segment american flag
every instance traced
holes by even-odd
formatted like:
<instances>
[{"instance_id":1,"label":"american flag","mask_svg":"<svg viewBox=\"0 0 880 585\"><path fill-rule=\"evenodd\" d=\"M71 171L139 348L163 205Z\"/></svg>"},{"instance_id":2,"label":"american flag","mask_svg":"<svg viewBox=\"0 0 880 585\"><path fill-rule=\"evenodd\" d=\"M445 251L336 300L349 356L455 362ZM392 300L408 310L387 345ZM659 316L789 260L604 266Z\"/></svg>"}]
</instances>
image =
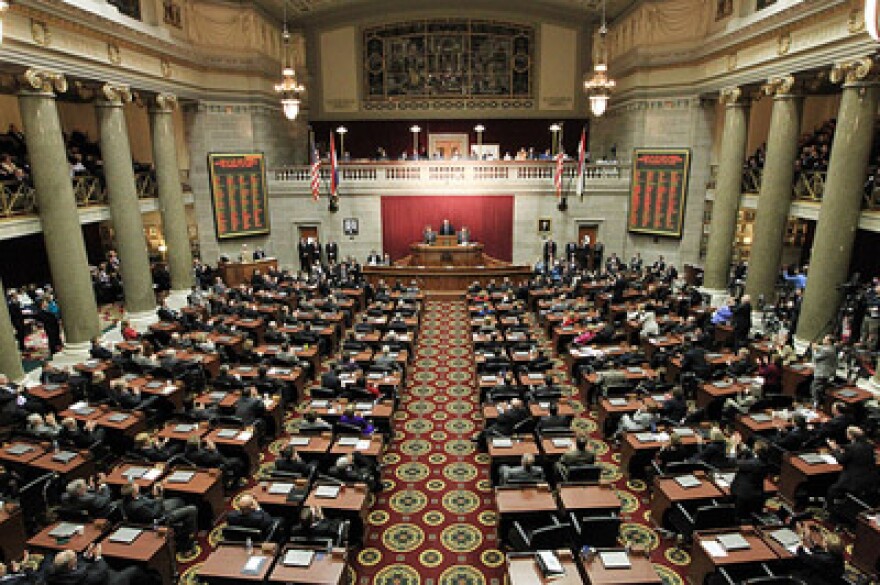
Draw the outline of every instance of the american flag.
<instances>
[{"instance_id":1,"label":"american flag","mask_svg":"<svg viewBox=\"0 0 880 585\"><path fill-rule=\"evenodd\" d=\"M330 139L330 164L331 168L330 187L330 195L334 200L338 195L338 187L339 183L338 176L338 167L335 146L335 141L333 132L331 130Z\"/></svg>"},{"instance_id":2,"label":"american flag","mask_svg":"<svg viewBox=\"0 0 880 585\"><path fill-rule=\"evenodd\" d=\"M578 159L576 192L579 197L583 197L583 189L586 158L585 127L584 127L581 134L578 149Z\"/></svg>"},{"instance_id":3,"label":"american flag","mask_svg":"<svg viewBox=\"0 0 880 585\"><path fill-rule=\"evenodd\" d=\"M320 196L320 174L321 162L318 150L314 142L314 138L311 139L311 174L310 181L312 196L314 201L318 201Z\"/></svg>"},{"instance_id":4,"label":"american flag","mask_svg":"<svg viewBox=\"0 0 880 585\"><path fill-rule=\"evenodd\" d=\"M561 198L562 192L563 177L564 163L564 154L561 152L559 152L556 157L556 170L554 176L554 183L557 199Z\"/></svg>"}]
</instances>

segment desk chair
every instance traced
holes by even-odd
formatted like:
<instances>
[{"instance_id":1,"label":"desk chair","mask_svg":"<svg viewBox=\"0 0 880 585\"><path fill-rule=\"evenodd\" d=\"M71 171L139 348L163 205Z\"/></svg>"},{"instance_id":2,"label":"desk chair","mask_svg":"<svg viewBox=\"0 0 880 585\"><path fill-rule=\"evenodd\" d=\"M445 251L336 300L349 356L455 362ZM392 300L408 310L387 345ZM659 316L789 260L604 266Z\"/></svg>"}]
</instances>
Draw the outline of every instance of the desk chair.
<instances>
[{"instance_id":1,"label":"desk chair","mask_svg":"<svg viewBox=\"0 0 880 585\"><path fill-rule=\"evenodd\" d=\"M508 536L509 544L515 552L570 549L572 545L572 527L570 523L560 523L555 516L551 516L551 523L529 529L518 521L514 521Z\"/></svg>"},{"instance_id":2,"label":"desk chair","mask_svg":"<svg viewBox=\"0 0 880 585\"><path fill-rule=\"evenodd\" d=\"M710 504L692 508L681 502L676 504L667 517L674 530L682 536L686 542L690 542L695 531L710 530L737 526L738 522L736 516L734 504L720 504L714 501Z\"/></svg>"},{"instance_id":3,"label":"desk chair","mask_svg":"<svg viewBox=\"0 0 880 585\"><path fill-rule=\"evenodd\" d=\"M259 529L240 526L226 525L222 530L222 538L225 543L243 543L250 539L252 543L269 542L278 542L281 535L281 519L274 519L268 530L264 532Z\"/></svg>"},{"instance_id":4,"label":"desk chair","mask_svg":"<svg viewBox=\"0 0 880 585\"><path fill-rule=\"evenodd\" d=\"M610 513L597 516L589 516L590 511L579 513L569 511L569 517L574 533L576 544L578 548L585 546L596 547L612 547L617 545L621 523L621 518L615 513Z\"/></svg>"},{"instance_id":5,"label":"desk chair","mask_svg":"<svg viewBox=\"0 0 880 585\"><path fill-rule=\"evenodd\" d=\"M563 485L580 485L584 484L589 485L595 485L600 483L601 476L603 469L601 466L594 464L580 464L565 467L565 473L558 469L557 471L559 482Z\"/></svg>"}]
</instances>

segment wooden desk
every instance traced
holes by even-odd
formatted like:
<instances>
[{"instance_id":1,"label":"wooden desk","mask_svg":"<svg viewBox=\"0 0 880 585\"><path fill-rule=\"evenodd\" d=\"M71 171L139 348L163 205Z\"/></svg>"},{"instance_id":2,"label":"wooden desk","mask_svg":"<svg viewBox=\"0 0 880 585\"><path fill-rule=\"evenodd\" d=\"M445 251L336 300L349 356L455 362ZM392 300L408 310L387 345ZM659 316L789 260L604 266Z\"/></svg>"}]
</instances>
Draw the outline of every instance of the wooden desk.
<instances>
[{"instance_id":1,"label":"wooden desk","mask_svg":"<svg viewBox=\"0 0 880 585\"><path fill-rule=\"evenodd\" d=\"M342 516L356 516L363 518L366 513L369 490L365 484L342 485L337 498L327 498L317 497L314 490L309 494L304 505L307 506L317 506L326 512L328 517L332 517L334 511L337 512L337 517Z\"/></svg>"},{"instance_id":2,"label":"wooden desk","mask_svg":"<svg viewBox=\"0 0 880 585\"><path fill-rule=\"evenodd\" d=\"M638 554L629 554L631 567L626 569L606 569L598 555L589 560L581 558L588 584L594 585L658 585L664 583L651 562L649 557Z\"/></svg>"},{"instance_id":3,"label":"wooden desk","mask_svg":"<svg viewBox=\"0 0 880 585\"><path fill-rule=\"evenodd\" d=\"M457 267L462 266L473 267L483 265L483 245L478 243L463 245L452 244L448 245L415 243L410 245L411 253L410 266L422 266L431 267L452 266Z\"/></svg>"},{"instance_id":4,"label":"wooden desk","mask_svg":"<svg viewBox=\"0 0 880 585\"><path fill-rule=\"evenodd\" d=\"M19 470L47 452L46 446L31 441L17 440L7 444L0 451L0 460L5 464L13 466ZM9 452L10 448L25 445L31 449L21 454L14 454Z\"/></svg>"},{"instance_id":5,"label":"wooden desk","mask_svg":"<svg viewBox=\"0 0 880 585\"><path fill-rule=\"evenodd\" d=\"M533 486L516 486L500 488L495 487L495 503L498 514L498 538L500 543L506 537L511 523L518 518L533 516L540 516L558 511L557 504L554 496L547 485Z\"/></svg>"},{"instance_id":6,"label":"wooden desk","mask_svg":"<svg viewBox=\"0 0 880 585\"><path fill-rule=\"evenodd\" d=\"M240 429L217 428L205 435L205 439L213 442L221 453L234 456L244 455L248 463L251 473L255 472L259 465L260 451L258 440L256 434L252 428ZM237 432L236 436L227 438L221 436L221 432L228 432L234 430Z\"/></svg>"},{"instance_id":7,"label":"wooden desk","mask_svg":"<svg viewBox=\"0 0 880 585\"><path fill-rule=\"evenodd\" d=\"M704 408L717 399L733 398L746 390L746 384L735 381L731 381L727 380L701 384L698 388L696 395L696 404L698 408Z\"/></svg>"},{"instance_id":8,"label":"wooden desk","mask_svg":"<svg viewBox=\"0 0 880 585\"><path fill-rule=\"evenodd\" d=\"M189 503L196 505L199 509L199 516L200 528L209 529L213 526L214 519L220 516L225 510L222 481L222 474L219 469L204 470L176 468L170 471L181 470L191 471L196 474L186 483L171 483L164 479L162 483L165 494L169 496L179 496Z\"/></svg>"},{"instance_id":9,"label":"wooden desk","mask_svg":"<svg viewBox=\"0 0 880 585\"><path fill-rule=\"evenodd\" d=\"M307 567L288 567L282 563L287 550L295 550L299 547L288 545L283 550L273 570L268 578L268 583L305 585L340 585L344 582L345 570L347 566L346 550L339 548L334 549L330 552L316 551L311 564Z\"/></svg>"},{"instance_id":10,"label":"wooden desk","mask_svg":"<svg viewBox=\"0 0 880 585\"><path fill-rule=\"evenodd\" d=\"M861 571L875 578L880 577L880 524L877 519L878 509L859 513L855 530L855 536L851 559L852 564Z\"/></svg>"},{"instance_id":11,"label":"wooden desk","mask_svg":"<svg viewBox=\"0 0 880 585\"><path fill-rule=\"evenodd\" d=\"M57 412L65 410L74 401L71 395L67 384L44 384L25 389L27 394L44 402Z\"/></svg>"},{"instance_id":12,"label":"wooden desk","mask_svg":"<svg viewBox=\"0 0 880 585\"><path fill-rule=\"evenodd\" d=\"M28 548L41 552L56 552L67 549L80 553L84 552L90 545L98 540L105 533L106 521L96 521L88 523L69 523L82 526L81 533L75 534L68 540L61 542L48 534L63 522L56 522L48 526L27 541Z\"/></svg>"},{"instance_id":13,"label":"wooden desk","mask_svg":"<svg viewBox=\"0 0 880 585\"><path fill-rule=\"evenodd\" d=\"M597 420L599 430L603 432L612 425L616 426L619 418L626 414L631 414L642 408L657 407L659 403L651 397L639 398L633 396L626 398L627 402L618 406L611 403L611 399L603 398L599 401Z\"/></svg>"},{"instance_id":14,"label":"wooden desk","mask_svg":"<svg viewBox=\"0 0 880 585\"><path fill-rule=\"evenodd\" d=\"M796 397L798 387L812 379L813 375L813 368L808 364L791 364L793 365L783 367L781 379L782 387L782 393L789 396Z\"/></svg>"},{"instance_id":15,"label":"wooden desk","mask_svg":"<svg viewBox=\"0 0 880 585\"><path fill-rule=\"evenodd\" d=\"M146 429L146 423L144 414L140 411L128 411L110 410L97 419L97 425L108 430L112 440L113 433L114 434L132 438Z\"/></svg>"},{"instance_id":16,"label":"wooden desk","mask_svg":"<svg viewBox=\"0 0 880 585\"><path fill-rule=\"evenodd\" d=\"M564 485L557 488L560 509L575 512L589 510L610 511L619 512L622 504L616 490L611 485L588 485L582 486Z\"/></svg>"},{"instance_id":17,"label":"wooden desk","mask_svg":"<svg viewBox=\"0 0 880 585\"><path fill-rule=\"evenodd\" d=\"M184 390L182 382L173 382L165 380L151 379L148 377L140 377L128 382L128 387L133 389L138 388L144 395L156 396L169 402L175 412L183 410L183 398Z\"/></svg>"},{"instance_id":18,"label":"wooden desk","mask_svg":"<svg viewBox=\"0 0 880 585\"><path fill-rule=\"evenodd\" d=\"M5 561L16 560L21 558L25 549L25 543L27 539L23 513L21 507L6 503L0 510L0 550Z\"/></svg>"},{"instance_id":19,"label":"wooden desk","mask_svg":"<svg viewBox=\"0 0 880 585\"><path fill-rule=\"evenodd\" d=\"M146 568L154 570L160 575L163 585L172 585L176 568L176 563L173 538L167 528L162 527L157 530L143 529L142 533L131 543L112 542L110 539L111 533L101 542L102 555L106 558L109 564L118 570L130 564L140 565Z\"/></svg>"},{"instance_id":20,"label":"wooden desk","mask_svg":"<svg viewBox=\"0 0 880 585\"><path fill-rule=\"evenodd\" d=\"M539 455L539 449L533 436L526 436L512 438L512 445L509 447L496 447L492 439L488 439L488 453L491 459L491 471L493 483L497 483L497 475L499 466L503 464L514 465L518 465L524 454Z\"/></svg>"},{"instance_id":21,"label":"wooden desk","mask_svg":"<svg viewBox=\"0 0 880 585\"><path fill-rule=\"evenodd\" d=\"M274 516L276 513L281 517L293 517L292 514L298 513L306 496L308 495L308 480L304 479L296 479L288 481L284 480L270 481L265 480L260 482L260 486L256 486L250 492L261 506ZM294 500L288 499L290 492L282 494L278 493L270 493L269 489L273 483L286 484L291 484L293 487L291 491L295 491L303 496L302 498Z\"/></svg>"},{"instance_id":22,"label":"wooden desk","mask_svg":"<svg viewBox=\"0 0 880 585\"><path fill-rule=\"evenodd\" d=\"M106 476L105 483L113 489L118 494L120 488L130 482L130 478L126 474L131 468L145 468L160 469L162 473L155 479L141 477L133 480L134 483L138 485L142 493L149 494L153 484L164 476L164 469L163 464L152 464L144 462L133 462L129 463L121 463L115 466Z\"/></svg>"},{"instance_id":23,"label":"wooden desk","mask_svg":"<svg viewBox=\"0 0 880 585\"><path fill-rule=\"evenodd\" d=\"M208 432L208 423L192 423L168 422L159 432L157 436L162 439L185 442L191 437L194 436L201 438ZM176 430L178 426L194 425L191 429L184 432Z\"/></svg>"},{"instance_id":24,"label":"wooden desk","mask_svg":"<svg viewBox=\"0 0 880 585\"><path fill-rule=\"evenodd\" d=\"M651 495L651 520L658 527L664 527L665 513L677 503L685 501L690 502L704 500L710 500L723 497L723 493L703 472L697 472L693 474L702 484L692 488L684 488L676 482L674 477L658 476L654 477L654 489Z\"/></svg>"},{"instance_id":25,"label":"wooden desk","mask_svg":"<svg viewBox=\"0 0 880 585\"><path fill-rule=\"evenodd\" d=\"M343 455L350 455L356 451L366 457L377 458L381 455L384 449L384 441L381 434L375 433L369 437L361 439L369 442L369 446L364 449L357 448L357 446L339 445L339 438L333 443L330 449L330 456L337 457Z\"/></svg>"},{"instance_id":26,"label":"wooden desk","mask_svg":"<svg viewBox=\"0 0 880 585\"><path fill-rule=\"evenodd\" d=\"M95 473L95 463L88 451L77 452L75 457L66 462L53 460L57 453L52 452L48 452L30 462L30 466L46 471L50 471L56 473L60 476L61 485L65 485L70 481L74 479L90 479Z\"/></svg>"},{"instance_id":27,"label":"wooden desk","mask_svg":"<svg viewBox=\"0 0 880 585\"><path fill-rule=\"evenodd\" d=\"M266 553L259 547L254 547L253 555L248 555L245 545L229 544L221 544L210 554L198 570L199 580L210 585L230 585L241 582L264 582L275 564L275 546L270 544L271 551ZM242 570L251 556L261 556L265 559L256 574L250 575L243 574Z\"/></svg>"},{"instance_id":28,"label":"wooden desk","mask_svg":"<svg viewBox=\"0 0 880 585\"><path fill-rule=\"evenodd\" d=\"M320 435L301 435L298 437L307 439L308 443L304 445L293 445L295 450L303 460L307 462L317 460L321 460L325 458L333 441L332 434L328 432Z\"/></svg>"},{"instance_id":29,"label":"wooden desk","mask_svg":"<svg viewBox=\"0 0 880 585\"><path fill-rule=\"evenodd\" d=\"M705 542L714 541L718 535L736 533L737 529L716 530L695 533L691 551L691 563L688 575L691 583L695 585L702 585L706 577L716 572L719 567L753 564L771 561L781 558L779 553L764 540L761 535L754 527L748 526L739 529L739 533L744 537L749 544L749 549L727 551L726 557L712 557L704 546Z\"/></svg>"},{"instance_id":30,"label":"wooden desk","mask_svg":"<svg viewBox=\"0 0 880 585\"><path fill-rule=\"evenodd\" d=\"M631 463L636 462L644 463L646 467L654 457L668 442L654 441L640 441L638 437L642 432L624 432L621 444L621 461L620 466L622 471L631 476L644 477L644 469L631 469ZM692 446L698 444L696 431L692 434L681 438L682 446ZM673 429L667 429L666 433L672 435Z\"/></svg>"},{"instance_id":31,"label":"wooden desk","mask_svg":"<svg viewBox=\"0 0 880 585\"><path fill-rule=\"evenodd\" d=\"M218 267L220 275L224 282L229 287L234 288L243 283L249 284L255 272L258 270L264 275L271 271L276 271L278 266L278 262L276 258L266 258L256 261L233 262L220 263Z\"/></svg>"},{"instance_id":32,"label":"wooden desk","mask_svg":"<svg viewBox=\"0 0 880 585\"><path fill-rule=\"evenodd\" d=\"M789 453L783 457L780 473L779 491L782 499L794 508L798 508L798 492L803 485L807 491L805 495L819 495L824 496L827 492L828 487L835 481L842 469L842 465L825 463L811 465L803 461L799 454Z\"/></svg>"},{"instance_id":33,"label":"wooden desk","mask_svg":"<svg viewBox=\"0 0 880 585\"><path fill-rule=\"evenodd\" d=\"M564 575L545 577L534 553L507 553L507 580L509 585L531 585L538 584L545 585L549 584L560 585L582 585L584 582L581 576L580 571L571 551L554 551L564 570Z\"/></svg>"}]
</instances>

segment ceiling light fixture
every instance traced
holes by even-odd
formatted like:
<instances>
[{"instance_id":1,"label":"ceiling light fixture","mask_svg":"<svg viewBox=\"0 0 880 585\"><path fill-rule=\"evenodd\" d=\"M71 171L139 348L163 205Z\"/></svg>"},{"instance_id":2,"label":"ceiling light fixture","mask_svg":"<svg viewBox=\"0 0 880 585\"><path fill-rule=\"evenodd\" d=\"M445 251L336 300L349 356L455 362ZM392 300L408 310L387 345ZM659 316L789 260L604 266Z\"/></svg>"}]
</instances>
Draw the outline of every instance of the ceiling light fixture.
<instances>
[{"instance_id":1,"label":"ceiling light fixture","mask_svg":"<svg viewBox=\"0 0 880 585\"><path fill-rule=\"evenodd\" d=\"M602 22L599 32L599 40L597 50L597 54L593 56L594 65L592 78L586 79L583 84L584 90L590 102L590 109L595 117L600 117L605 113L610 98L610 94L616 86L616 82L608 77L608 60L606 38L608 31L606 20L606 0L603 0L602 9Z\"/></svg>"},{"instance_id":2,"label":"ceiling light fixture","mask_svg":"<svg viewBox=\"0 0 880 585\"><path fill-rule=\"evenodd\" d=\"M298 83L291 48L291 34L288 28L287 11L287 0L284 0L283 30L282 34L283 48L283 65L281 82L275 85L275 91L281 95L281 103L285 117L289 120L295 120L299 114L301 101L300 96L305 89L303 85Z\"/></svg>"}]
</instances>

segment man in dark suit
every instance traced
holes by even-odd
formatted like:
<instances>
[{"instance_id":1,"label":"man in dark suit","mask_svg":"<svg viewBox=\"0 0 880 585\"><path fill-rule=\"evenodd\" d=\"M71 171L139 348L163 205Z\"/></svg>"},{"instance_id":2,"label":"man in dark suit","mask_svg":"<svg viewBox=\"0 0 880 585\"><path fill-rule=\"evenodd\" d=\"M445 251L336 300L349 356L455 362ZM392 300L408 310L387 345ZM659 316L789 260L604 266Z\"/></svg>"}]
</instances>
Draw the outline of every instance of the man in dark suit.
<instances>
[{"instance_id":1,"label":"man in dark suit","mask_svg":"<svg viewBox=\"0 0 880 585\"><path fill-rule=\"evenodd\" d=\"M859 496L877 488L878 476L873 445L866 437L863 429L856 426L849 426L846 431L846 436L849 441L848 445L842 447L833 439L828 439L827 444L831 449L834 456L843 468L836 482L829 488L827 501L829 505L834 505L840 502L849 493Z\"/></svg>"},{"instance_id":2,"label":"man in dark suit","mask_svg":"<svg viewBox=\"0 0 880 585\"><path fill-rule=\"evenodd\" d=\"M455 230L453 226L448 219L444 219L439 230L439 234L443 236L450 236L455 235Z\"/></svg>"},{"instance_id":3,"label":"man in dark suit","mask_svg":"<svg viewBox=\"0 0 880 585\"><path fill-rule=\"evenodd\" d=\"M571 417L559 415L559 408L557 402L551 402L548 407L549 415L540 418L537 426L538 430L569 428L571 424Z\"/></svg>"},{"instance_id":4,"label":"man in dark suit","mask_svg":"<svg viewBox=\"0 0 880 585\"><path fill-rule=\"evenodd\" d=\"M131 522L139 524L150 525L156 522L166 524L174 529L177 543L184 546L178 550L188 551L196 544L194 538L198 529L198 508L193 505L187 505L185 501L179 498L165 498L160 482L153 485L153 497L141 494L139 486L133 482L129 482L121 487L122 503L126 518Z\"/></svg>"},{"instance_id":5,"label":"man in dark suit","mask_svg":"<svg viewBox=\"0 0 880 585\"><path fill-rule=\"evenodd\" d=\"M27 330L23 308L16 297L14 291L10 291L7 296L7 305L11 321L13 326L20 351L25 351L25 342L27 334Z\"/></svg>"},{"instance_id":6,"label":"man in dark suit","mask_svg":"<svg viewBox=\"0 0 880 585\"><path fill-rule=\"evenodd\" d=\"M140 582L144 577L142 570L135 566L129 566L120 571L112 570L102 557L100 544L91 544L81 556L69 549L57 553L48 568L45 582L49 585L123 585Z\"/></svg>"},{"instance_id":7,"label":"man in dark suit","mask_svg":"<svg viewBox=\"0 0 880 585\"><path fill-rule=\"evenodd\" d=\"M433 231L432 227L429 225L424 228L423 233L423 243L427 244L432 245L436 242L437 233Z\"/></svg>"},{"instance_id":8,"label":"man in dark suit","mask_svg":"<svg viewBox=\"0 0 880 585\"><path fill-rule=\"evenodd\" d=\"M374 266L380 265L382 262L382 257L379 253L374 250L373 249L367 257L367 265ZM426 241L425 243L431 243Z\"/></svg>"},{"instance_id":9,"label":"man in dark suit","mask_svg":"<svg viewBox=\"0 0 880 585\"><path fill-rule=\"evenodd\" d=\"M682 357L681 371L684 373L690 372L702 379L708 379L711 370L706 358L707 352L705 348L698 344L691 342L686 342L685 346L685 350Z\"/></svg>"},{"instance_id":10,"label":"man in dark suit","mask_svg":"<svg viewBox=\"0 0 880 585\"><path fill-rule=\"evenodd\" d=\"M673 389L670 397L664 401L659 412L660 416L677 423L681 421L687 414L688 410L688 406L681 388L678 387Z\"/></svg>"},{"instance_id":11,"label":"man in dark suit","mask_svg":"<svg viewBox=\"0 0 880 585\"><path fill-rule=\"evenodd\" d=\"M328 263L336 263L338 260L338 245L335 241L331 240L325 244L325 252L326 258Z\"/></svg>"},{"instance_id":12,"label":"man in dark suit","mask_svg":"<svg viewBox=\"0 0 880 585\"><path fill-rule=\"evenodd\" d=\"M751 320L752 312L752 308L749 295L743 295L739 303L734 306L732 312L732 322L734 337L734 349L738 349L747 346L749 341L749 334L752 324Z\"/></svg>"},{"instance_id":13,"label":"man in dark suit","mask_svg":"<svg viewBox=\"0 0 880 585\"><path fill-rule=\"evenodd\" d=\"M332 390L338 394L343 391L341 380L335 370L336 369L332 369L321 375L321 386Z\"/></svg>"},{"instance_id":14,"label":"man in dark suit","mask_svg":"<svg viewBox=\"0 0 880 585\"><path fill-rule=\"evenodd\" d=\"M307 463L303 461L295 450L292 445L287 445L280 450L279 457L275 460L274 465L275 471L296 474L301 477L307 477L311 476L312 472L315 468L315 463Z\"/></svg>"},{"instance_id":15,"label":"man in dark suit","mask_svg":"<svg viewBox=\"0 0 880 585\"><path fill-rule=\"evenodd\" d=\"M855 424L855 418L850 414L848 406L841 402L833 402L831 409L831 413L832 417L819 427L818 432L818 439L823 440L831 439L836 442L842 442L846 440L848 427Z\"/></svg>"},{"instance_id":16,"label":"man in dark suit","mask_svg":"<svg viewBox=\"0 0 880 585\"><path fill-rule=\"evenodd\" d=\"M577 262L577 257L578 247L576 242L567 242L565 246L565 250L566 260L570 262Z\"/></svg>"},{"instance_id":17,"label":"man in dark suit","mask_svg":"<svg viewBox=\"0 0 880 585\"><path fill-rule=\"evenodd\" d=\"M300 521L299 525L292 528L290 535L310 539L331 539L335 546L342 543L338 542L341 530L341 524L339 520L325 518L320 507L303 507L300 516Z\"/></svg>"},{"instance_id":18,"label":"man in dark suit","mask_svg":"<svg viewBox=\"0 0 880 585\"><path fill-rule=\"evenodd\" d=\"M768 466L766 462L766 444L762 442L756 442L753 453L743 448L736 462L737 470L730 487L731 493L734 497L736 516L742 521L748 521L754 513L759 513L763 508L766 497L764 482L768 474ZM737 440L738 434L734 434L733 440Z\"/></svg>"},{"instance_id":19,"label":"man in dark suit","mask_svg":"<svg viewBox=\"0 0 880 585\"><path fill-rule=\"evenodd\" d=\"M49 350L52 355L61 350L63 345L61 335L61 327L59 319L57 315L48 309L48 304L45 300L41 303L39 311L36 316L36 319L41 322L48 340L48 344Z\"/></svg>"},{"instance_id":20,"label":"man in dark suit","mask_svg":"<svg viewBox=\"0 0 880 585\"><path fill-rule=\"evenodd\" d=\"M241 479L248 473L248 464L239 457L227 456L220 452L211 440L207 440L203 442L198 436L194 435L188 441L183 455L196 466L207 469L213 468L222 470L226 479L227 487L237 487Z\"/></svg>"},{"instance_id":21,"label":"man in dark suit","mask_svg":"<svg viewBox=\"0 0 880 585\"><path fill-rule=\"evenodd\" d=\"M242 420L245 425L253 425L260 420L266 411L265 405L255 386L251 386L235 404L235 408L234 415Z\"/></svg>"},{"instance_id":22,"label":"man in dark suit","mask_svg":"<svg viewBox=\"0 0 880 585\"><path fill-rule=\"evenodd\" d=\"M806 443L811 439L812 433L808 428L806 419L802 414L797 414L792 417L793 426L787 431L780 429L779 434L774 442L777 447L786 451L797 451L803 448Z\"/></svg>"},{"instance_id":23,"label":"man in dark suit","mask_svg":"<svg viewBox=\"0 0 880 585\"><path fill-rule=\"evenodd\" d=\"M547 239L543 244L543 258L545 266L549 269L549 265L556 256L557 252L557 243L551 239Z\"/></svg>"},{"instance_id":24,"label":"man in dark suit","mask_svg":"<svg viewBox=\"0 0 880 585\"><path fill-rule=\"evenodd\" d=\"M238 499L238 510L233 510L228 513L227 518L228 525L233 526L237 526L259 530L263 538L266 538L277 521L269 514L260 508L253 495L249 493L245 493Z\"/></svg>"},{"instance_id":25,"label":"man in dark suit","mask_svg":"<svg viewBox=\"0 0 880 585\"><path fill-rule=\"evenodd\" d=\"M457 240L458 244L470 244L470 233L468 227L462 227L458 234Z\"/></svg>"},{"instance_id":26,"label":"man in dark suit","mask_svg":"<svg viewBox=\"0 0 880 585\"><path fill-rule=\"evenodd\" d=\"M167 440L152 439L148 433L144 432L138 434L134 439L133 453L136 455L154 463L161 462L166 462L173 456L183 450L172 442Z\"/></svg>"},{"instance_id":27,"label":"man in dark suit","mask_svg":"<svg viewBox=\"0 0 880 585\"><path fill-rule=\"evenodd\" d=\"M499 477L501 485L517 483L536 483L543 482L545 479L543 468L539 466L535 465L534 454L527 453L522 455L520 466L512 466L502 465L499 470Z\"/></svg>"},{"instance_id":28,"label":"man in dark suit","mask_svg":"<svg viewBox=\"0 0 880 585\"><path fill-rule=\"evenodd\" d=\"M94 489L89 489L88 485L84 479L76 479L68 483L61 497L62 506L68 510L78 510L84 512L89 519L108 518L115 508L112 496L107 484L100 484Z\"/></svg>"},{"instance_id":29,"label":"man in dark suit","mask_svg":"<svg viewBox=\"0 0 880 585\"><path fill-rule=\"evenodd\" d=\"M309 271L311 267L311 263L309 262L307 242L305 237L302 237L298 244L298 255L300 263L301 270L305 272Z\"/></svg>"}]
</instances>

